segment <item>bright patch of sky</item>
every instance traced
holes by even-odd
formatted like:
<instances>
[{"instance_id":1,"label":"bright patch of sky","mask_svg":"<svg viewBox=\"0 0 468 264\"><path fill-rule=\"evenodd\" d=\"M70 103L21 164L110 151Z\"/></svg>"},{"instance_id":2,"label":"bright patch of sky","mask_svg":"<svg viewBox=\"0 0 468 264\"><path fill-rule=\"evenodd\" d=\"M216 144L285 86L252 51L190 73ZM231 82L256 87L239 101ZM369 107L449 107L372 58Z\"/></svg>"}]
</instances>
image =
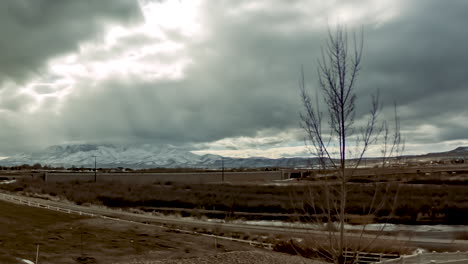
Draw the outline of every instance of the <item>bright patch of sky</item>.
<instances>
[{"instance_id":1,"label":"bright patch of sky","mask_svg":"<svg viewBox=\"0 0 468 264\"><path fill-rule=\"evenodd\" d=\"M119 76L127 77L136 76L141 79L154 80L172 80L184 78L184 69L192 62L190 57L185 54L186 43L182 40L171 37L172 33L180 34L185 37L196 38L201 34L201 25L197 16L200 1L146 1L140 0L140 5L144 18L144 23L131 28L114 25L109 25L107 31L101 39L80 43L78 51L51 59L48 63L46 77L38 77L26 86L23 91L36 97L37 103L30 111L38 109L41 105L42 98L48 96L63 97L71 91L76 83L84 79L88 81L97 82ZM42 93L38 91L41 87L49 87L55 91L52 93ZM158 60L158 56L171 57L162 61ZM137 42L143 40L141 44ZM128 41L128 46L124 43Z\"/></svg>"}]
</instances>

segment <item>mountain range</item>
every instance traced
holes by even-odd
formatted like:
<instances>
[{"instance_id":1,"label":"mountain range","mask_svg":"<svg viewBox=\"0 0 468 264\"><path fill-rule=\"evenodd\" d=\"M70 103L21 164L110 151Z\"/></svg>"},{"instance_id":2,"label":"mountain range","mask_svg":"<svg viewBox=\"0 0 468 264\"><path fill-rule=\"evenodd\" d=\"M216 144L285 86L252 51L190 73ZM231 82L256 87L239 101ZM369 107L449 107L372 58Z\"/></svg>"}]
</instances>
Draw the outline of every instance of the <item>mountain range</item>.
<instances>
[{"instance_id":1,"label":"mountain range","mask_svg":"<svg viewBox=\"0 0 468 264\"><path fill-rule=\"evenodd\" d=\"M257 157L247 158L230 158L212 154L198 155L186 150L171 146L139 145L84 144L73 144L69 145L57 145L49 147L41 151L29 153L23 153L9 157L0 161L0 166L16 166L26 164L32 165L38 163L45 165L56 167L94 167L95 159L98 167L103 168L113 168L120 167L137 169L146 168L209 168L214 169L223 167L230 168L256 168L271 167L294 168L309 167L318 161L314 158L285 158L273 159ZM451 151L411 156L405 156L406 161L422 161L452 159L465 159L468 155L468 147L459 147Z\"/></svg>"},{"instance_id":2,"label":"mountain range","mask_svg":"<svg viewBox=\"0 0 468 264\"><path fill-rule=\"evenodd\" d=\"M139 145L130 146L106 144L73 144L71 145L59 145L51 146L41 151L17 154L0 161L0 166L16 166L26 164L32 165L38 163L45 165L56 167L94 167L94 163L96 158L97 167L104 168L113 168L120 167L137 169L146 168L220 168L223 166L227 168L248 168L271 167L303 167L309 165L309 159L305 158L288 158L272 159L256 157L254 158L229 158L210 154L198 155L186 150L171 146Z\"/></svg>"}]
</instances>

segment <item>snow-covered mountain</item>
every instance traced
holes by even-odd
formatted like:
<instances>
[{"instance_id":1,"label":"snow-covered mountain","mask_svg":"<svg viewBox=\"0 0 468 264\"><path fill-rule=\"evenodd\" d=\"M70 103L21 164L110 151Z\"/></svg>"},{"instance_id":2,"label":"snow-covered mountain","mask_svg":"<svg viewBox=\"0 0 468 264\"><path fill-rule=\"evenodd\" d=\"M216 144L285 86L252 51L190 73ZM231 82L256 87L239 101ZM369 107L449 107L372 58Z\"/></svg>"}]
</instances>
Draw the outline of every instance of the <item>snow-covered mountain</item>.
<instances>
[{"instance_id":1,"label":"snow-covered mountain","mask_svg":"<svg viewBox=\"0 0 468 264\"><path fill-rule=\"evenodd\" d=\"M66 167L94 167L94 160L96 155L97 166L103 168L123 167L128 168L154 168L158 167L165 168L221 168L223 158L225 168L251 168L274 167L304 167L309 165L309 159L301 158L283 158L279 159L257 158L224 158L220 156L210 154L198 155L186 150L170 146L141 145L135 146L115 145L75 144L73 145L60 145L48 147L42 151L30 153L23 153L12 156L6 159L0 160L0 165L7 166L13 166L27 164L32 165L37 163L57 167L61 166Z\"/></svg>"},{"instance_id":2,"label":"snow-covered mountain","mask_svg":"<svg viewBox=\"0 0 468 264\"><path fill-rule=\"evenodd\" d=\"M117 167L134 168L208 168L217 169L221 168L223 163L225 168L264 168L268 167L283 168L291 168L310 167L318 162L316 159L304 158L287 158L273 159L257 157L249 158L229 158L210 154L202 155L198 155L186 150L171 146L139 145L128 146L124 145L114 145L77 144L73 145L61 145L48 147L42 151L30 153L23 153L12 156L6 159L0 160L0 166L13 166L27 164L32 165L37 163L57 167L94 167L94 156L96 156L97 166L101 168L113 168ZM411 156L405 156L407 161L435 160L454 159L461 159L465 160L468 156L468 147L460 147L450 151Z\"/></svg>"},{"instance_id":3,"label":"snow-covered mountain","mask_svg":"<svg viewBox=\"0 0 468 264\"><path fill-rule=\"evenodd\" d=\"M42 151L31 153L21 153L0 161L0 165L9 165L7 166L39 163L43 165L71 167L71 166L82 167L94 167L95 155L98 167L127 167L134 168L163 167L167 168L182 167L211 167L217 162L221 161L221 156L212 155L210 154L201 156L175 147L165 146L143 145L135 146L113 145L75 144L77 145L59 145L49 147Z\"/></svg>"}]
</instances>

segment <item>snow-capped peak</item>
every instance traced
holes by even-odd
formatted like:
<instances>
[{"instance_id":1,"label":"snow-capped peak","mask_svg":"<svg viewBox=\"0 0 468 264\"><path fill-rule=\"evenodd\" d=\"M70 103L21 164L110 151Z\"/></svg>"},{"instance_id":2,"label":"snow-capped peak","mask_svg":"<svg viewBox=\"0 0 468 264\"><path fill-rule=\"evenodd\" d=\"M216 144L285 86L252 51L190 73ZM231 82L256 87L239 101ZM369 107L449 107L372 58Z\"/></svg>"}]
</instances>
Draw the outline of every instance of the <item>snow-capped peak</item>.
<instances>
[{"instance_id":1,"label":"snow-capped peak","mask_svg":"<svg viewBox=\"0 0 468 264\"><path fill-rule=\"evenodd\" d=\"M45 165L72 167L70 166L82 167L93 167L95 158L99 167L130 167L134 168L149 167L195 167L208 166L214 163L222 157L214 155L206 156L202 156L170 146L141 145L137 146L85 144L73 144L71 145L58 145L49 147L41 151L33 153L23 153L8 158L1 161L0 164L10 165L33 164L38 163Z\"/></svg>"}]
</instances>

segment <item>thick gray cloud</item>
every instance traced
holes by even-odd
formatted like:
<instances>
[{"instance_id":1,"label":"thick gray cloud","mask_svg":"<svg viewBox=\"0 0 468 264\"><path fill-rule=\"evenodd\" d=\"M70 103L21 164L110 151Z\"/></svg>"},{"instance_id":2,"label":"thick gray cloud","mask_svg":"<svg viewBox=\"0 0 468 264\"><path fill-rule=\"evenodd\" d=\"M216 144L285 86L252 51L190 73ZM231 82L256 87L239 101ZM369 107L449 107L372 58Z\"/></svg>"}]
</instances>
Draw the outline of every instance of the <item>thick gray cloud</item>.
<instances>
[{"instance_id":1,"label":"thick gray cloud","mask_svg":"<svg viewBox=\"0 0 468 264\"><path fill-rule=\"evenodd\" d=\"M309 87L316 87L316 60L320 55L320 49L326 39L327 26L338 11L351 16L348 27L351 32L363 24L365 45L363 67L358 83L359 115L365 112L369 93L380 90L384 113L390 113L394 100L399 106L403 130L408 132L407 143L428 144L451 140L467 140L468 123L466 105L468 76L463 68L468 61L466 50L468 35L464 29L468 20L462 11L468 8L466 1L357 1L296 1L202 1L200 17L201 35L187 35L172 29L163 30L163 35L150 35L142 31L124 34L110 46L99 46L99 35L109 23L125 23L138 17L138 7L128 1L76 1L39 1L29 5L24 1L5 1L11 11L3 11L0 33L12 35L11 40L0 42L3 48L0 54L0 74L3 78L26 82L29 73L40 72L49 83L61 77L42 69L49 59L60 54L77 53L77 60L87 70L74 75L69 94L60 99L46 95L35 110L25 110L32 100L29 94L2 95L0 116L4 125L0 137L10 143L1 145L3 154L35 146L66 142L153 142L183 145L211 146L216 143L235 150L237 145L226 142L228 138L237 139L243 147L257 147L260 141L275 146L298 144L302 136L297 131L301 107L297 85L301 64L306 70ZM99 78L91 65L100 61L109 62L108 67L118 67L115 73ZM49 95L61 90L61 86L37 85L34 89L36 94ZM122 57L128 63L142 63L151 67L131 68L124 73L119 72ZM181 70L181 76L168 77L180 61L189 61ZM170 65L169 70L156 78L161 65ZM86 52L81 44L88 41L93 43ZM168 42L181 46L177 48L166 48ZM152 44L157 51L148 51Z\"/></svg>"},{"instance_id":2,"label":"thick gray cloud","mask_svg":"<svg viewBox=\"0 0 468 264\"><path fill-rule=\"evenodd\" d=\"M102 32L105 25L113 21L127 22L134 22L138 20L139 12L137 1L119 0L82 0L78 1L70 0L6 0L0 2L0 32L2 36L0 42L0 82L7 80L21 81L30 74L40 72L43 65L50 57L78 49L81 42Z\"/></svg>"},{"instance_id":3,"label":"thick gray cloud","mask_svg":"<svg viewBox=\"0 0 468 264\"><path fill-rule=\"evenodd\" d=\"M366 45L367 51L366 66L362 79L373 81L373 85L380 88L385 95L396 94L401 96L397 100L403 104L431 96L436 96L446 93L448 89L452 92L466 89L466 73L464 69L468 58L468 53L464 52L468 39L468 34L465 27L467 20L464 10L468 7L467 1L453 1L449 2L437 1L411 1L411 5L407 7L409 9L404 16L397 20L386 24L376 30L371 31L366 36ZM382 79L389 80L385 83Z\"/></svg>"}]
</instances>

